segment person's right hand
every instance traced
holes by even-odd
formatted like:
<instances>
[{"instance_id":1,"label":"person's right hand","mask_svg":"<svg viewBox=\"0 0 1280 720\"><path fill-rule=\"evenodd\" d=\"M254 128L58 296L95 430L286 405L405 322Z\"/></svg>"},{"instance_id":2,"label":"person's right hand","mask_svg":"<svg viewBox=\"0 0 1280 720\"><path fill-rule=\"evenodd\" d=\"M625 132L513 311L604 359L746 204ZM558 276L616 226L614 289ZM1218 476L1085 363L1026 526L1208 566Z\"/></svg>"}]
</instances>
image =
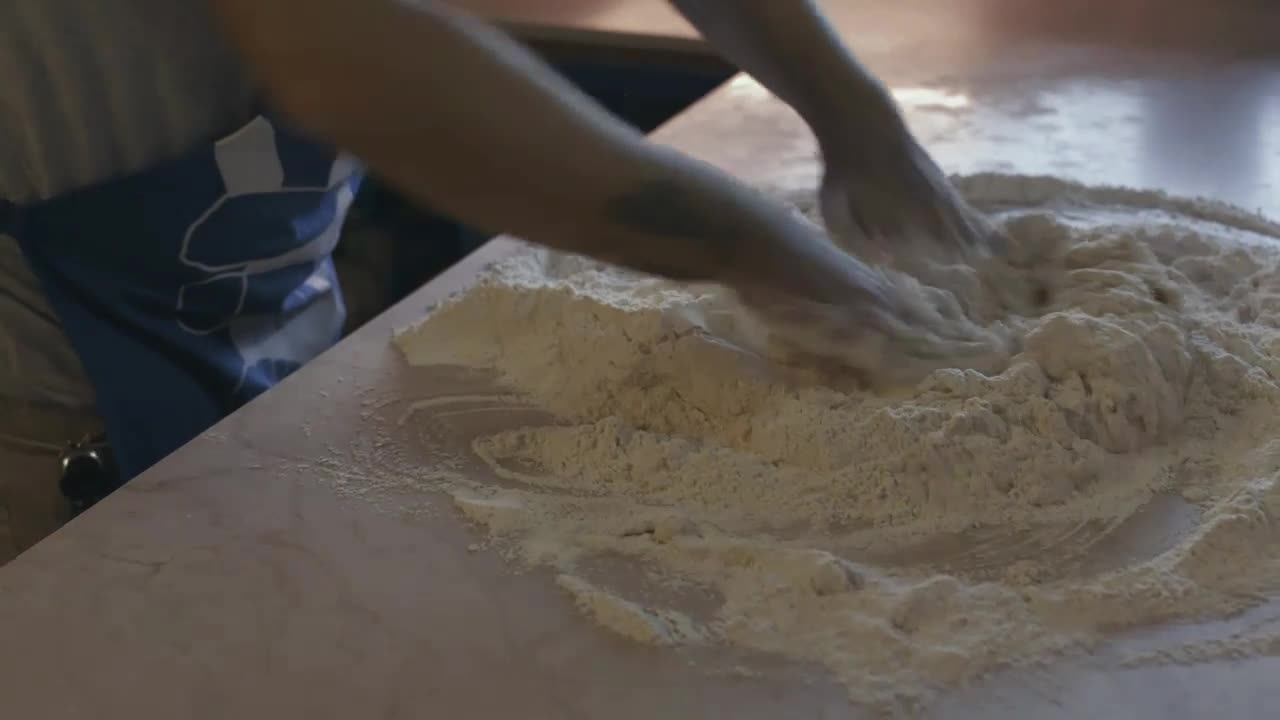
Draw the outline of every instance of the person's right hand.
<instances>
[{"instance_id":1,"label":"person's right hand","mask_svg":"<svg viewBox=\"0 0 1280 720\"><path fill-rule=\"evenodd\" d=\"M1009 360L1009 340L999 331L980 327L965 315L953 296L943 291L924 287L904 275L875 268L829 243L817 227L798 219L785 239L771 240L789 249L790 257L757 267L756 271L731 283L745 305L765 323L775 347L792 356L848 367L863 374L872 384L913 383L938 368L960 367L999 372Z\"/></svg>"}]
</instances>

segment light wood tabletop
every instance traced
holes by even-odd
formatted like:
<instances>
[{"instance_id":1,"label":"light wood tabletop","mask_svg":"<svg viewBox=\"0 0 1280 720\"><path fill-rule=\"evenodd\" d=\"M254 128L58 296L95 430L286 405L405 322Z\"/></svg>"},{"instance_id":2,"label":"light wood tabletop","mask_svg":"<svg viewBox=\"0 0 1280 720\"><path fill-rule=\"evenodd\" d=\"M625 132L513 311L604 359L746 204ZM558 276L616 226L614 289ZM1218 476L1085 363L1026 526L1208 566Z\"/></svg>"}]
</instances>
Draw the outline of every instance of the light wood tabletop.
<instances>
[{"instance_id":1,"label":"light wood tabletop","mask_svg":"<svg viewBox=\"0 0 1280 720\"><path fill-rule=\"evenodd\" d=\"M960 24L977 23L999 36L1047 35L1061 39L1065 36L1108 42L1122 41L1181 46L1200 44L1246 48L1280 48L1274 29L1280 20L1280 7L1268 0L1223 0L1211 3L1200 0L1074 0L1070 2L1028 2L1024 0L912 0L901 2L878 0L814 0L860 52L901 38L918 37L922 30L950 31L955 24L949 19L960 18ZM709 51L668 0L450 0L453 5L503 24L527 39L571 42L581 45Z\"/></svg>"},{"instance_id":2,"label":"light wood tabletop","mask_svg":"<svg viewBox=\"0 0 1280 720\"><path fill-rule=\"evenodd\" d=\"M484 265L520 246L498 239L161 463L0 572L0 703L4 716L47 720L258 717L282 720L336 718L775 718L858 717L842 690L813 669L755 659L764 670L753 677L727 671L741 659L716 649L687 653L634 646L585 621L545 572L517 573L494 553L476 549L477 535L429 485L438 443L451 443L449 420L426 412L400 423L411 402L458 392L467 381L445 372L409 368L388 343L393 330L418 318L431 304L473 283ZM1238 57L1231 42L1214 51L1142 48L1001 34L975 16L918 16L918 22L858 28L867 60L895 90L922 140L948 170L1041 173L1218 198L1280 216L1280 61L1264 57ZM1280 708L1279 659L1263 657L1185 667L1121 669L1104 653L996 676L973 688L946 693L933 713L944 718L1261 718ZM794 115L750 80L736 79L659 131L655 137L757 184L812 182L817 174L813 141ZM1142 638L1146 644L1243 628L1250 617L1216 626L1153 629Z\"/></svg>"},{"instance_id":3,"label":"light wood tabletop","mask_svg":"<svg viewBox=\"0 0 1280 720\"><path fill-rule=\"evenodd\" d=\"M666 0L453 0L452 4L479 15L511 24L585 33L611 33L657 37L693 37L695 33Z\"/></svg>"}]
</instances>

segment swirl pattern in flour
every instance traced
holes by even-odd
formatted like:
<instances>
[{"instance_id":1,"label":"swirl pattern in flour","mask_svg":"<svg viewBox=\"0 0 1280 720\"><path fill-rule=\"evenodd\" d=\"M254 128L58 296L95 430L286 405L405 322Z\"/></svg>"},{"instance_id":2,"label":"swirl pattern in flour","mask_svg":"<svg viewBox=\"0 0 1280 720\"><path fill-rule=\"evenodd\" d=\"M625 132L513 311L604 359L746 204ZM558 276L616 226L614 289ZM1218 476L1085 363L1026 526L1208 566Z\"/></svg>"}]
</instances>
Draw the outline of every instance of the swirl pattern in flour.
<instances>
[{"instance_id":1,"label":"swirl pattern in flour","mask_svg":"<svg viewBox=\"0 0 1280 720\"><path fill-rule=\"evenodd\" d=\"M957 179L959 189L1007 230L1014 249L999 265L912 268L929 303L945 304L979 327L1001 327L1020 341L997 367L935 369L914 385L874 392L815 371L780 368L760 357L759 331L720 290L683 287L570 258L530 252L503 263L480 285L443 305L396 339L410 363L486 368L554 420L475 434L472 445L483 471L444 483L462 509L526 562L551 564L591 616L635 639L664 644L720 643L824 664L862 702L893 710L920 707L937 688L961 684L998 667L1092 645L1124 627L1234 612L1280 589L1277 475L1280 465L1280 226L1230 207L1136 190L1086 187L1051 178L985 175ZM669 604L614 588L591 570L601 555L644 568L652 584L672 591ZM707 601L685 607L690 586Z\"/></svg>"}]
</instances>

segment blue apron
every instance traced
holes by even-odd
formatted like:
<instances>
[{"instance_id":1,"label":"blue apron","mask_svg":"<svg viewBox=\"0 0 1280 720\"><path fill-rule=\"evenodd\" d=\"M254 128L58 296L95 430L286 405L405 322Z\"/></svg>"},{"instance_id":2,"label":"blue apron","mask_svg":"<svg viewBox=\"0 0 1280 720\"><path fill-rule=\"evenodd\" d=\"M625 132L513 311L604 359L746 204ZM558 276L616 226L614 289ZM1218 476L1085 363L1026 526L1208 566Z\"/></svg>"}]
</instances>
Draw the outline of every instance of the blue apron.
<instances>
[{"instance_id":1,"label":"blue apron","mask_svg":"<svg viewBox=\"0 0 1280 720\"><path fill-rule=\"evenodd\" d=\"M346 156L296 135L262 115L232 135L151 170L39 202L0 209L0 229L16 238L40 281L95 389L97 406L124 480L133 477L332 345L338 339L346 315L331 257L345 216L361 180L360 168Z\"/></svg>"}]
</instances>

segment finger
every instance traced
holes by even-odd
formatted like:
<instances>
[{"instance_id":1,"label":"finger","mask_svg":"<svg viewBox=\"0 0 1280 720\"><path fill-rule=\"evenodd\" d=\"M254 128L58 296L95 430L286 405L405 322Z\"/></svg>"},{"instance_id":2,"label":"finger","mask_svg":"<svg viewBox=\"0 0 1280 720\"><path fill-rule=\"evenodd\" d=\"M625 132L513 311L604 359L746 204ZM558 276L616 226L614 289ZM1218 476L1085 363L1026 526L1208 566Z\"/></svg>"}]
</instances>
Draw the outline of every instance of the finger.
<instances>
[{"instance_id":1,"label":"finger","mask_svg":"<svg viewBox=\"0 0 1280 720\"><path fill-rule=\"evenodd\" d=\"M834 244L852 254L866 256L869 250L876 245L872 240L873 229L858 212L843 189L830 185L824 185L821 191L820 206L828 235Z\"/></svg>"}]
</instances>

